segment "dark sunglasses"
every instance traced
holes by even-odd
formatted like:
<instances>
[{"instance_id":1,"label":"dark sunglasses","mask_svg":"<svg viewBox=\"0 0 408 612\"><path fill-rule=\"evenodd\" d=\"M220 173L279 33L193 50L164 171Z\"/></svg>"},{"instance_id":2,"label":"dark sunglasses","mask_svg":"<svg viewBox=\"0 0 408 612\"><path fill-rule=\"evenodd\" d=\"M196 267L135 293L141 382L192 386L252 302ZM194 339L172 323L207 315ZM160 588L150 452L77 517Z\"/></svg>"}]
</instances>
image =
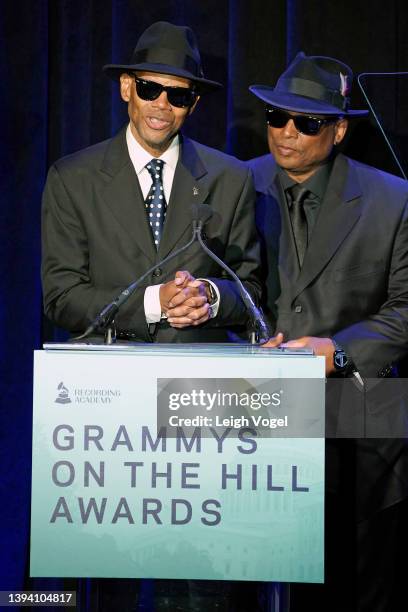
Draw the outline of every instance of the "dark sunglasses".
<instances>
[{"instance_id":1,"label":"dark sunglasses","mask_svg":"<svg viewBox=\"0 0 408 612\"><path fill-rule=\"evenodd\" d=\"M198 94L194 88L188 88L173 86L164 86L157 82L143 79L134 74L132 75L135 80L137 94L141 99L151 101L157 99L164 90L166 92L168 100L171 105L179 108L192 106L196 99Z\"/></svg>"},{"instance_id":2,"label":"dark sunglasses","mask_svg":"<svg viewBox=\"0 0 408 612\"><path fill-rule=\"evenodd\" d=\"M270 107L266 107L266 120L268 125L275 128L281 128L285 126L291 118L298 132L310 136L317 135L322 127L327 124L334 123L340 118L338 117L329 117L324 119L306 115L292 115L283 110Z\"/></svg>"}]
</instances>

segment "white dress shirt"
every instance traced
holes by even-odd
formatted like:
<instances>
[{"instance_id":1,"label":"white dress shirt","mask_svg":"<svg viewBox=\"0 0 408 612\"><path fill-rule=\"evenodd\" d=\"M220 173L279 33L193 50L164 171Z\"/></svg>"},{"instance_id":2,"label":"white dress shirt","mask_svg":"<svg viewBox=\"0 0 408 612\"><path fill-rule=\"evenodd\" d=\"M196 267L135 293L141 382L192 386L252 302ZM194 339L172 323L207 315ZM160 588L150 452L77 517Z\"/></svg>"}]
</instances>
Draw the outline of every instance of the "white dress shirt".
<instances>
[{"instance_id":1,"label":"white dress shirt","mask_svg":"<svg viewBox=\"0 0 408 612\"><path fill-rule=\"evenodd\" d=\"M134 137L132 133L129 125L126 132L126 138L129 154L137 175L143 196L145 201L152 184L152 178L146 166L152 159L151 154L144 149L137 141ZM164 163L162 174L164 192L167 204L169 203L172 186L175 172L179 156L179 136L176 135L168 148L160 157L154 159L161 159Z\"/></svg>"},{"instance_id":2,"label":"white dress shirt","mask_svg":"<svg viewBox=\"0 0 408 612\"><path fill-rule=\"evenodd\" d=\"M150 190L152 184L152 180L149 172L145 166L152 160L151 154L144 149L138 142L133 135L129 123L126 133L126 138L129 155L138 178L144 200L145 200ZM154 159L160 159L164 162L162 174L163 188L166 201L168 206L176 168L178 162L180 146L178 134L176 135L168 148L161 156ZM161 307L159 293L161 284L146 287L144 298L144 307L147 324L159 322L162 317ZM212 305L212 317L216 316L218 310L220 297L218 288L213 282L211 284L217 295L217 299L216 303Z\"/></svg>"}]
</instances>

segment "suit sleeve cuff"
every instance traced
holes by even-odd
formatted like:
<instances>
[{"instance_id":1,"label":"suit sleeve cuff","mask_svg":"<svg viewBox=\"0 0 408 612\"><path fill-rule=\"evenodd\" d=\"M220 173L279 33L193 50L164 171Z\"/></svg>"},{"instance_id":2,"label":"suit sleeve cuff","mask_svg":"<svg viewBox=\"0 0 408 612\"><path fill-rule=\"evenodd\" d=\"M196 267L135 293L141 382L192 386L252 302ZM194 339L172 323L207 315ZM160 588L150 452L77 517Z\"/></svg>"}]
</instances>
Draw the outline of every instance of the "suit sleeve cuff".
<instances>
[{"instance_id":1,"label":"suit sleeve cuff","mask_svg":"<svg viewBox=\"0 0 408 612\"><path fill-rule=\"evenodd\" d=\"M159 292L160 290L161 284L157 284L159 285L148 286L145 291L144 296L144 310L147 324L160 322L161 318L161 308Z\"/></svg>"}]
</instances>

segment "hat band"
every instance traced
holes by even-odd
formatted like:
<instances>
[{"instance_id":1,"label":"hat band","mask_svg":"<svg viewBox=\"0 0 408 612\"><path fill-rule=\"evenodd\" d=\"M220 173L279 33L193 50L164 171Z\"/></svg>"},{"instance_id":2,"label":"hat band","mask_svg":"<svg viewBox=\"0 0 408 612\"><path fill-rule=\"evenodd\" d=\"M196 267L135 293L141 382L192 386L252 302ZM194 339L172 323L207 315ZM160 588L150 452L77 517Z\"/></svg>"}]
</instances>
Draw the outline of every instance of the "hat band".
<instances>
[{"instance_id":1,"label":"hat band","mask_svg":"<svg viewBox=\"0 0 408 612\"><path fill-rule=\"evenodd\" d=\"M337 90L330 90L313 81L297 78L291 78L287 79L280 79L274 91L284 91L298 95L326 102L335 106L344 111L346 111L349 105L349 98L342 96Z\"/></svg>"},{"instance_id":2,"label":"hat band","mask_svg":"<svg viewBox=\"0 0 408 612\"><path fill-rule=\"evenodd\" d=\"M132 64L143 63L150 63L167 65L190 72L193 76L202 77L203 75L200 65L191 57L182 52L177 51L173 49L168 49L161 47L159 48L151 48L139 50L134 52L132 59Z\"/></svg>"}]
</instances>

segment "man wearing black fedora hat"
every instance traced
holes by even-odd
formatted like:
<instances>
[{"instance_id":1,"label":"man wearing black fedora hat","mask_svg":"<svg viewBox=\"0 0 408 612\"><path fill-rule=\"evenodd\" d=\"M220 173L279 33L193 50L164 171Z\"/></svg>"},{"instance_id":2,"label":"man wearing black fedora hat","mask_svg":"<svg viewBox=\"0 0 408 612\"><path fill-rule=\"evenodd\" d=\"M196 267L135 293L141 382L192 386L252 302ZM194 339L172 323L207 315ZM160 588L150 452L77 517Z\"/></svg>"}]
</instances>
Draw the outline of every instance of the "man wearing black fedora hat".
<instances>
[{"instance_id":1,"label":"man wearing black fedora hat","mask_svg":"<svg viewBox=\"0 0 408 612\"><path fill-rule=\"evenodd\" d=\"M354 381L359 393L369 388L370 380L395 375L400 362L408 354L408 187L405 181L347 158L336 150L346 134L348 119L368 113L349 109L349 97L353 74L349 67L336 59L299 53L274 86L254 85L249 89L265 103L269 154L249 162L254 174L257 197L257 222L260 234L266 292L264 307L275 324L276 335L266 346L312 347L316 354L325 357L327 377L344 377L344 386ZM402 583L402 545L408 543L400 519L406 509L408 493L408 455L405 440L371 439L328 440L326 446L326 586L292 588L292 610L306 610L309 604L313 610L383 612L399 610L398 589Z\"/></svg>"},{"instance_id":2,"label":"man wearing black fedora hat","mask_svg":"<svg viewBox=\"0 0 408 612\"><path fill-rule=\"evenodd\" d=\"M187 242L191 235L192 216L191 205L210 204L213 214L205 229L208 246L230 265L256 298L259 292L259 250L254 223L254 194L251 173L242 162L183 137L180 131L186 119L194 110L201 96L222 86L218 83L205 78L195 37L190 28L157 21L147 29L139 38L130 63L105 65L104 72L120 84L121 97L127 104L130 123L113 138L56 162L49 172L43 200L43 261L42 268L45 310L53 322L74 333L83 331L106 304L116 297L119 291ZM151 342L200 342L227 341L230 328L242 330L247 318L245 307L233 282L227 279L221 269L196 244L165 266L158 265L149 279L122 307L115 318L119 338Z\"/></svg>"}]
</instances>

